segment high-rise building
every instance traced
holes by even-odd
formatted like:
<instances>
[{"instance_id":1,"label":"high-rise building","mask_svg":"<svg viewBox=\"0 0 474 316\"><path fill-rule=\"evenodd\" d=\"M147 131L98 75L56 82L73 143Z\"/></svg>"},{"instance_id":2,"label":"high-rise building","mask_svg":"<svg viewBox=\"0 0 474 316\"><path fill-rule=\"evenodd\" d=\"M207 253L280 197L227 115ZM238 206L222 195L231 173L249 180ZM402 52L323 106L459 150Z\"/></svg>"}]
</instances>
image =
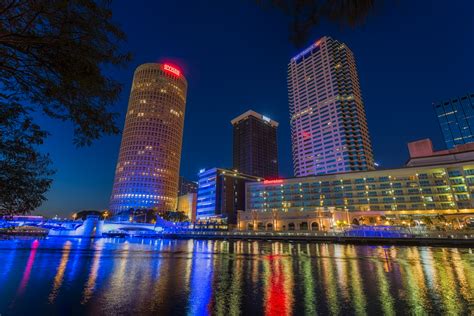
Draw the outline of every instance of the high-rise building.
<instances>
[{"instance_id":1,"label":"high-rise building","mask_svg":"<svg viewBox=\"0 0 474 316\"><path fill-rule=\"evenodd\" d=\"M154 208L159 211L175 210L177 201L179 172L186 102L187 82L179 69L168 64L148 63L140 66L135 71L131 90L115 177L110 203L110 210L117 216L122 212L126 213L130 208Z\"/></svg>"},{"instance_id":2,"label":"high-rise building","mask_svg":"<svg viewBox=\"0 0 474 316\"><path fill-rule=\"evenodd\" d=\"M277 138L277 132L278 122L251 110L249 110L231 121L233 128L233 168L244 174L267 178L273 178L278 177Z\"/></svg>"},{"instance_id":3,"label":"high-rise building","mask_svg":"<svg viewBox=\"0 0 474 316\"><path fill-rule=\"evenodd\" d=\"M262 178L255 177L240 173L234 170L223 169L219 168L213 168L206 170L201 170L199 174L196 217L198 221L222 221L231 224L236 224L237 220L237 210L245 210L245 183L255 181L262 181Z\"/></svg>"},{"instance_id":4,"label":"high-rise building","mask_svg":"<svg viewBox=\"0 0 474 316\"><path fill-rule=\"evenodd\" d=\"M352 52L345 44L328 37L323 37L296 56L292 58L288 66L288 84L294 175L298 177L303 176L375 169L364 106L361 94L355 60Z\"/></svg>"},{"instance_id":5,"label":"high-rise building","mask_svg":"<svg viewBox=\"0 0 474 316\"><path fill-rule=\"evenodd\" d=\"M474 94L471 93L442 102L434 103L433 105L437 115L438 119L445 141L447 148L453 148L458 145L474 142Z\"/></svg>"},{"instance_id":6,"label":"high-rise building","mask_svg":"<svg viewBox=\"0 0 474 316\"><path fill-rule=\"evenodd\" d=\"M192 181L180 176L179 179L178 196L187 195L185 194L192 193L197 193L198 186L197 182Z\"/></svg>"}]
</instances>

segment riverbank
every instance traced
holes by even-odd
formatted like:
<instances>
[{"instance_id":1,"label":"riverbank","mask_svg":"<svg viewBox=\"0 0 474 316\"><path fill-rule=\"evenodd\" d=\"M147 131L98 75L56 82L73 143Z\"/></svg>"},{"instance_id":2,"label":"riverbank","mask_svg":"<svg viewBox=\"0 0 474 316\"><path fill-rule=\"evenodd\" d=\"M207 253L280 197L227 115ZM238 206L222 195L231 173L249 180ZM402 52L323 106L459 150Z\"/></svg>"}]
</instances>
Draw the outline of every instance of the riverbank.
<instances>
[{"instance_id":1,"label":"riverbank","mask_svg":"<svg viewBox=\"0 0 474 316\"><path fill-rule=\"evenodd\" d=\"M105 234L99 237L98 236L88 237L92 239L105 238L132 238L155 239L187 239L210 240L237 240L260 241L306 242L318 242L343 244L390 245L433 246L464 247L474 247L474 231L430 231L422 233L415 233L391 231L374 231L362 230L356 231L352 230L346 231L322 232L276 232L254 231L167 231L159 233L149 234L144 235L140 234L129 235L125 233L117 234ZM88 238L81 236L48 236L44 233L19 231L0 232L0 239L13 239L25 237L48 238Z\"/></svg>"},{"instance_id":2,"label":"riverbank","mask_svg":"<svg viewBox=\"0 0 474 316\"><path fill-rule=\"evenodd\" d=\"M305 233L299 232L255 232L237 231L233 232L213 231L188 231L186 232L167 232L160 234L163 238L176 239L202 239L225 240L262 240L277 241L300 242L321 242L347 244L389 245L439 246L460 247L474 247L474 232L467 233L445 232L433 232L422 234L394 234L386 235L382 232L371 233L351 232L309 232Z\"/></svg>"}]
</instances>

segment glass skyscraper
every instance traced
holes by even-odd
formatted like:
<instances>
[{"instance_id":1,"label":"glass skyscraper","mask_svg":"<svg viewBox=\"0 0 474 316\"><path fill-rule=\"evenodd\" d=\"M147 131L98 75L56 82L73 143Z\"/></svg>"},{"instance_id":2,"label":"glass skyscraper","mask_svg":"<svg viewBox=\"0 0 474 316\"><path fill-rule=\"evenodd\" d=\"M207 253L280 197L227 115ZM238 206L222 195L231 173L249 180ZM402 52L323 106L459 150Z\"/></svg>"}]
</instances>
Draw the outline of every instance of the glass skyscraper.
<instances>
[{"instance_id":1,"label":"glass skyscraper","mask_svg":"<svg viewBox=\"0 0 474 316\"><path fill-rule=\"evenodd\" d=\"M374 161L363 101L361 94L355 60L351 51L345 44L328 37L323 37L296 56L292 58L288 66L288 87L292 144L294 175L298 177L303 176L367 170L374 169Z\"/></svg>"},{"instance_id":2,"label":"glass skyscraper","mask_svg":"<svg viewBox=\"0 0 474 316\"><path fill-rule=\"evenodd\" d=\"M434 107L445 141L447 148L452 148L458 145L469 143L474 141L474 94L466 94L466 95L448 100L443 102L434 103Z\"/></svg>"},{"instance_id":3,"label":"glass skyscraper","mask_svg":"<svg viewBox=\"0 0 474 316\"><path fill-rule=\"evenodd\" d=\"M110 204L110 209L114 215L119 215L124 211L124 218L130 208L152 208L159 212L176 209L178 189L179 174L186 100L187 82L180 70L168 64L148 63L140 66L135 70L125 123Z\"/></svg>"}]
</instances>

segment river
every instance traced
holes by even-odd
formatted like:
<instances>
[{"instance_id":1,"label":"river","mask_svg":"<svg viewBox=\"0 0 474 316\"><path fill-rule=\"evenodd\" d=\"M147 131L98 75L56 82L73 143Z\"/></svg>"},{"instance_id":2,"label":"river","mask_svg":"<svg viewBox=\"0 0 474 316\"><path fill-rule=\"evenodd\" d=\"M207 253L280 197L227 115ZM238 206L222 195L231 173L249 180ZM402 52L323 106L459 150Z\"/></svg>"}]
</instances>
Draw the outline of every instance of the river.
<instances>
[{"instance_id":1,"label":"river","mask_svg":"<svg viewBox=\"0 0 474 316\"><path fill-rule=\"evenodd\" d=\"M466 248L365 246L319 243L303 243L195 240L99 239L74 239L51 238L47 239L0 240L0 315L73 315L77 314L106 315L148 314L171 315L361 315L447 314L458 315L474 313L474 260L473 249Z\"/></svg>"}]
</instances>

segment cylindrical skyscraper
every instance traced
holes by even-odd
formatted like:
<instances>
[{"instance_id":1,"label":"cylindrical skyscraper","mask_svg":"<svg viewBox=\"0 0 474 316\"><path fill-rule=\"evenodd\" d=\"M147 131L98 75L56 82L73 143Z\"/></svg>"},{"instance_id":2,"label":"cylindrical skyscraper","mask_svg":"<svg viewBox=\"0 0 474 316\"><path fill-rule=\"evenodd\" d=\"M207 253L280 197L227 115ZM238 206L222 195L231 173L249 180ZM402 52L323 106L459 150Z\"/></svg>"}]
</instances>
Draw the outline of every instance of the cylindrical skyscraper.
<instances>
[{"instance_id":1,"label":"cylindrical skyscraper","mask_svg":"<svg viewBox=\"0 0 474 316\"><path fill-rule=\"evenodd\" d=\"M110 203L110 209L115 216L122 214L128 217L128 210L140 208L154 208L158 211L174 210L177 202L177 197L186 100L187 82L180 70L173 66L166 64L148 63L140 66L135 70L123 133Z\"/></svg>"}]
</instances>

